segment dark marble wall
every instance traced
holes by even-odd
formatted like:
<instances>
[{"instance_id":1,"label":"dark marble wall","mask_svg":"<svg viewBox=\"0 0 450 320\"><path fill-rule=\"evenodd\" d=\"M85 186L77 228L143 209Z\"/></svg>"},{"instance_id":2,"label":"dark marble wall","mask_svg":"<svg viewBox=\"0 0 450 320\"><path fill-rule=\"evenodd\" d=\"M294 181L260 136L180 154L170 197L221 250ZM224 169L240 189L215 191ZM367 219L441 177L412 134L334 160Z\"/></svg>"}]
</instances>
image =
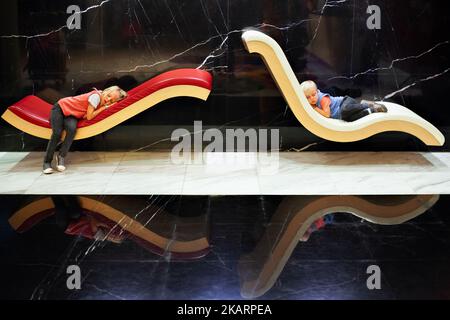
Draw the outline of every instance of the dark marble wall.
<instances>
[{"instance_id":1,"label":"dark marble wall","mask_svg":"<svg viewBox=\"0 0 450 320\"><path fill-rule=\"evenodd\" d=\"M323 91L360 98L383 99L405 105L437 126L449 138L450 115L444 94L449 90L450 46L448 11L446 2L409 0L401 1L312 0L284 1L254 0L151 0L19 1L2 1L0 43L0 112L26 95L35 94L52 104L61 97L83 93L93 86L100 88L116 84L128 89L162 72L183 67L201 67L214 75L214 89L207 102L181 98L165 102L96 137L74 143L73 150L127 150L131 148L164 149L172 145L167 139L175 128L192 128L194 120L202 120L204 127L233 128L280 128L282 150L301 147L312 142L322 142L315 150L363 150L394 149L421 150L426 148L421 142L405 134L385 133L358 143L344 144L325 142L309 133L299 124L282 98L260 57L246 52L240 39L242 29L249 27L260 29L275 38L283 48L299 80L314 79ZM20 132L0 119L1 150L44 150L46 142ZM76 3L83 11L80 30L68 30L66 7ZM367 7L374 4L380 7L380 29L369 29ZM448 145L438 150L448 150Z\"/></svg>"}]
</instances>

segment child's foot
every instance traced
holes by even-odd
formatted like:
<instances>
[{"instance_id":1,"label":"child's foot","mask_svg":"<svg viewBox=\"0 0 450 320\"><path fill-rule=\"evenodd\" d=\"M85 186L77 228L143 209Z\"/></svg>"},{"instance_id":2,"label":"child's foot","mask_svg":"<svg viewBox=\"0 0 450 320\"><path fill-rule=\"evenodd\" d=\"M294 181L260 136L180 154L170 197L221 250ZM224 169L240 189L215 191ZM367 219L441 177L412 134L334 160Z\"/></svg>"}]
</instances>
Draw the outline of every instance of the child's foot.
<instances>
[{"instance_id":1,"label":"child's foot","mask_svg":"<svg viewBox=\"0 0 450 320\"><path fill-rule=\"evenodd\" d=\"M383 105L379 103L374 102L374 101L363 100L362 99L361 104L367 105L370 111L370 113L383 112L388 112L387 108Z\"/></svg>"},{"instance_id":2,"label":"child's foot","mask_svg":"<svg viewBox=\"0 0 450 320\"><path fill-rule=\"evenodd\" d=\"M51 163L44 163L43 168L43 173L46 174L50 174L54 172L53 168L51 167Z\"/></svg>"},{"instance_id":3,"label":"child's foot","mask_svg":"<svg viewBox=\"0 0 450 320\"><path fill-rule=\"evenodd\" d=\"M374 103L370 108L371 112L382 112L384 113L388 112L387 107L383 105L378 103Z\"/></svg>"},{"instance_id":4,"label":"child's foot","mask_svg":"<svg viewBox=\"0 0 450 320\"><path fill-rule=\"evenodd\" d=\"M57 170L61 172L65 170L66 169L65 165L65 161L64 157L62 157L58 155L57 157L56 155L56 166Z\"/></svg>"}]
</instances>

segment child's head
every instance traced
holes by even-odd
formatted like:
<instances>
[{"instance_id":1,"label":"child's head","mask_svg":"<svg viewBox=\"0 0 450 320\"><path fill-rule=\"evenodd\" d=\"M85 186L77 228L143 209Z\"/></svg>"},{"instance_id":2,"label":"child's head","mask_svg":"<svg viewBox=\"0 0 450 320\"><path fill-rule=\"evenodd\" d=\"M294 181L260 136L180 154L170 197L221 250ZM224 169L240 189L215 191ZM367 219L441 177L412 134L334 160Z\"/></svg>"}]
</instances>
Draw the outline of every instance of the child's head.
<instances>
[{"instance_id":1,"label":"child's head","mask_svg":"<svg viewBox=\"0 0 450 320\"><path fill-rule=\"evenodd\" d=\"M316 105L318 100L318 92L316 84L312 81L311 80L307 80L307 81L302 82L300 86L306 97L308 101L311 105Z\"/></svg>"},{"instance_id":2,"label":"child's head","mask_svg":"<svg viewBox=\"0 0 450 320\"><path fill-rule=\"evenodd\" d=\"M103 96L106 104L109 105L119 101L127 97L127 93L119 87L117 86L112 86L103 90L102 93Z\"/></svg>"}]
</instances>

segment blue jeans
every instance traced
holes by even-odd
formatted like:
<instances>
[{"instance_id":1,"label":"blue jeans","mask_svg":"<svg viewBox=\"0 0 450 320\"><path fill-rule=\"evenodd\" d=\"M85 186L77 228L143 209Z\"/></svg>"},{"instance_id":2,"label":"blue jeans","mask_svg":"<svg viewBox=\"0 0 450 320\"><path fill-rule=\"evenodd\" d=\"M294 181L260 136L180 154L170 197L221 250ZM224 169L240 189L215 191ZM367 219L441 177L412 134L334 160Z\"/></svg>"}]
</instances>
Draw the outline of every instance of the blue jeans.
<instances>
[{"instance_id":1,"label":"blue jeans","mask_svg":"<svg viewBox=\"0 0 450 320\"><path fill-rule=\"evenodd\" d=\"M349 122L354 121L363 117L369 114L368 110L367 110L369 106L364 104L359 103L359 102L352 98L348 96L346 96L342 102L341 105L341 119Z\"/></svg>"},{"instance_id":2,"label":"blue jeans","mask_svg":"<svg viewBox=\"0 0 450 320\"><path fill-rule=\"evenodd\" d=\"M55 103L51 110L50 121L52 129L52 134L49 142L47 146L45 158L43 163L51 163L53 156L60 141L63 129L66 131L66 135L60 149L59 156L65 157L67 154L74 139L76 131L78 120L75 116L64 116L61 108L58 103Z\"/></svg>"}]
</instances>

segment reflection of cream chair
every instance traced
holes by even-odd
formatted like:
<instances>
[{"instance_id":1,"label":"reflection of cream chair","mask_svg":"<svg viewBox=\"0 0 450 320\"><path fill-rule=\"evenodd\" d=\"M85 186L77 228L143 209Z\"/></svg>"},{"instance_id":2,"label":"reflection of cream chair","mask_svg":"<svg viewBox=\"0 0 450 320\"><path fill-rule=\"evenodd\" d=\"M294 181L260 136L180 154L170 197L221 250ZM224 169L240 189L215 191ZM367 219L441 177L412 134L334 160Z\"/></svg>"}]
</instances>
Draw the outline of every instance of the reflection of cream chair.
<instances>
[{"instance_id":1,"label":"reflection of cream chair","mask_svg":"<svg viewBox=\"0 0 450 320\"><path fill-rule=\"evenodd\" d=\"M84 213L107 223L115 233L123 234L147 249L159 255L166 255L170 253L170 258L181 259L196 259L205 256L209 251L209 242L206 235L207 231L205 225L207 221L205 216L185 217L176 217L158 207L142 205L145 209L133 218L116 209L109 205L92 198L80 196L79 201ZM55 206L50 196L32 202L15 212L9 219L10 224L17 232L24 232L55 212ZM176 234L174 230L175 223L177 230ZM115 202L115 206L121 206Z\"/></svg>"},{"instance_id":2,"label":"reflection of cream chair","mask_svg":"<svg viewBox=\"0 0 450 320\"><path fill-rule=\"evenodd\" d=\"M314 134L324 139L339 142L348 142L361 140L381 132L390 131L401 131L415 136L428 145L439 146L443 145L445 139L441 132L430 123L419 116L412 111L400 105L389 102L380 102L388 108L388 112L371 114L353 122L347 122L340 120L323 117L311 108L284 53L275 40L259 31L252 30L242 33L242 39L245 46L250 53L256 53L260 54L292 111L297 119L303 126Z\"/></svg>"},{"instance_id":3,"label":"reflection of cream chair","mask_svg":"<svg viewBox=\"0 0 450 320\"><path fill-rule=\"evenodd\" d=\"M241 279L241 295L246 298L253 298L261 296L271 288L280 274L299 241L314 221L330 213L344 212L353 214L373 223L388 225L399 224L414 218L432 207L438 199L439 195L425 195L421 196L294 196L290 196L283 199L261 239L251 254L241 257L239 265L239 271Z\"/></svg>"}]
</instances>

